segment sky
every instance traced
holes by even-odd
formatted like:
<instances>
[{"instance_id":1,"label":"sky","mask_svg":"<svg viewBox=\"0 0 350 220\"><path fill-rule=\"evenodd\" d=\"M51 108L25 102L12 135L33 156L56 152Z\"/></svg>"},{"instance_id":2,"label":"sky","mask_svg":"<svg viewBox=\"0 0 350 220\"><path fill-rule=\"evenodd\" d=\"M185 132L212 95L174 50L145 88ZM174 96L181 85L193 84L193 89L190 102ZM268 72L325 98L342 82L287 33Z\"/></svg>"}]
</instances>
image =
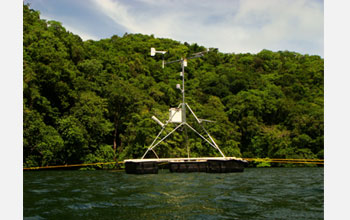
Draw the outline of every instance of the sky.
<instances>
[{"instance_id":1,"label":"sky","mask_svg":"<svg viewBox=\"0 0 350 220\"><path fill-rule=\"evenodd\" d=\"M319 55L323 58L324 50L324 12L324 0L200 0L72 0L24 0L25 3L29 3L33 9L39 10L43 19L59 21L68 30L78 35L84 40L90 39L95 40L109 38L114 35L122 36L126 33L140 33L162 38L168 38L185 43L196 43L207 48L218 48L220 52L229 53L257 53L264 49L275 51L284 50L294 51L302 54Z\"/></svg>"}]
</instances>

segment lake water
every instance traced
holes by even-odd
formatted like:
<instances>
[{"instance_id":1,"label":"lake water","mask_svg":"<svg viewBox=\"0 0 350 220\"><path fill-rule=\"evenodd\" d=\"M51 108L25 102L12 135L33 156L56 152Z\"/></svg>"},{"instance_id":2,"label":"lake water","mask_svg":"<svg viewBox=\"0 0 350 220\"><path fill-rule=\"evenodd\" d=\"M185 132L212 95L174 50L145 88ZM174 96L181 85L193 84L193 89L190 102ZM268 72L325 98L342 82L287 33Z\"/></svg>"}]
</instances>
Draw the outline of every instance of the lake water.
<instances>
[{"instance_id":1,"label":"lake water","mask_svg":"<svg viewBox=\"0 0 350 220\"><path fill-rule=\"evenodd\" d=\"M104 171L29 171L23 173L23 207L24 219L154 219L299 219L323 219L324 209L324 168L246 168L243 173L170 173L166 170L160 170L159 174L141 175L131 175L110 170Z\"/></svg>"}]
</instances>

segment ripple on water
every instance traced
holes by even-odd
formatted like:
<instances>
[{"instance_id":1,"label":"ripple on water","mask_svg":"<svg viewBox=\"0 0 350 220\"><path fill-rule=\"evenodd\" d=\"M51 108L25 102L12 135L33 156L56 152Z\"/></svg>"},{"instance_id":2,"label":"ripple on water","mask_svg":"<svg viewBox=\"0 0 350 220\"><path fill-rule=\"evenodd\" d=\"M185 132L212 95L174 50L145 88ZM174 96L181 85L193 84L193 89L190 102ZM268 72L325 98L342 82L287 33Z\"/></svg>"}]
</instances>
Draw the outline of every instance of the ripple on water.
<instances>
[{"instance_id":1,"label":"ripple on water","mask_svg":"<svg viewBox=\"0 0 350 220\"><path fill-rule=\"evenodd\" d=\"M38 208L38 206L46 205L47 204L56 202L56 199L45 198L40 200L39 200L36 202L35 203L36 207L35 205L34 207Z\"/></svg>"},{"instance_id":2,"label":"ripple on water","mask_svg":"<svg viewBox=\"0 0 350 220\"><path fill-rule=\"evenodd\" d=\"M22 219L27 220L39 220L46 219L44 218L39 215L36 215L34 216L25 217Z\"/></svg>"},{"instance_id":3,"label":"ripple on water","mask_svg":"<svg viewBox=\"0 0 350 220\"><path fill-rule=\"evenodd\" d=\"M104 202L100 202L96 203L80 203L69 205L68 208L75 210L84 210L96 208L104 208L113 206L113 204L112 203Z\"/></svg>"},{"instance_id":4,"label":"ripple on water","mask_svg":"<svg viewBox=\"0 0 350 220\"><path fill-rule=\"evenodd\" d=\"M39 194L43 193L47 193L51 191L48 189L32 189L34 190L30 190L30 192L39 193Z\"/></svg>"}]
</instances>

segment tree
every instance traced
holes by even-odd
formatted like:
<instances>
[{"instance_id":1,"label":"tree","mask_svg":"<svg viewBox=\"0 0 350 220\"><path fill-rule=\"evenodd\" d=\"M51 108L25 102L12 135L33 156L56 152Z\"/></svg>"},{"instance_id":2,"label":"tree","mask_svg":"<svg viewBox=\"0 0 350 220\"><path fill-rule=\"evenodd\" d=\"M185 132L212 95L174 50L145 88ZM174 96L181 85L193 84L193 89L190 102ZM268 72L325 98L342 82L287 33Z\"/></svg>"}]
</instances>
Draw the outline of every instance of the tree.
<instances>
[{"instance_id":1,"label":"tree","mask_svg":"<svg viewBox=\"0 0 350 220\"><path fill-rule=\"evenodd\" d=\"M40 19L40 12L33 10L27 5L23 5L23 129L24 166L34 166L106 161L113 159L137 158L142 156L161 128L151 118L152 114L164 121L168 120L170 107L176 107L181 101L181 93L176 88L176 84L181 83L179 73L182 67L177 63L171 64L161 69L162 56L151 57L148 50L152 47L169 52L164 55L165 60L176 60L206 49L198 44L183 43L169 39L139 34L115 35L108 39L82 41L80 37L67 31L59 21L48 21ZM222 53L215 49L200 58L189 60L185 72L186 86L186 99L199 118L215 120L216 123L202 123L225 154L229 156L257 157L310 158L323 158L324 150L324 61L320 56L306 55L288 51L273 52L265 49L256 54L245 53L239 54ZM170 157L188 156L185 143L189 143L191 156L219 156L218 152L190 130L182 129L175 133L156 148L159 156ZM188 121L199 131L205 131L188 112ZM165 130L169 132L175 124Z\"/></svg>"}]
</instances>

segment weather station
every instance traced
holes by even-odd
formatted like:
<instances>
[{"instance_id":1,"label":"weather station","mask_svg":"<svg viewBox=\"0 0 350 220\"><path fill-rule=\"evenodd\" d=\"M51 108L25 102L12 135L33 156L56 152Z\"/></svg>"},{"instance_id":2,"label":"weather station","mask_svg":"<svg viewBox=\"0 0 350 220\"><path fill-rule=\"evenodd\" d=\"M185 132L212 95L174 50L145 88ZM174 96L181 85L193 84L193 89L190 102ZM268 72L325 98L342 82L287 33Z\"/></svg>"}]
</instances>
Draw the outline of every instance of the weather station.
<instances>
[{"instance_id":1,"label":"weather station","mask_svg":"<svg viewBox=\"0 0 350 220\"><path fill-rule=\"evenodd\" d=\"M181 59L165 62L164 55L168 51L158 51L154 48L151 48L150 55L162 54L162 68L165 68L165 65L175 63L180 63L182 70L180 76L182 80L182 84L176 84L176 89L180 90L182 94L182 101L175 109L174 107L169 109L169 119L164 123L155 116L152 116L152 119L161 126L161 129L153 141L140 159L130 159L124 160L126 173L131 174L154 174L158 173L158 165L161 164L167 163L170 172L203 172L216 173L239 172L243 172L245 166L248 162L242 158L230 157L226 157L207 130L204 128L203 122L215 123L214 121L198 118L197 116L185 100L185 67L187 67L188 60L198 58L203 56L210 51L208 50L193 54L189 57L182 57ZM220 153L221 157L190 157L190 152L188 142L185 143L187 150L187 158L160 158L154 149L176 131L180 129L183 126L186 137L188 128L201 138L211 147L212 147ZM202 130L202 133L197 130L187 122L186 118L187 110L192 114L196 122ZM168 133L161 137L162 133L164 133L166 127L170 124L177 124L177 126ZM156 158L144 158L149 154L153 154Z\"/></svg>"}]
</instances>

